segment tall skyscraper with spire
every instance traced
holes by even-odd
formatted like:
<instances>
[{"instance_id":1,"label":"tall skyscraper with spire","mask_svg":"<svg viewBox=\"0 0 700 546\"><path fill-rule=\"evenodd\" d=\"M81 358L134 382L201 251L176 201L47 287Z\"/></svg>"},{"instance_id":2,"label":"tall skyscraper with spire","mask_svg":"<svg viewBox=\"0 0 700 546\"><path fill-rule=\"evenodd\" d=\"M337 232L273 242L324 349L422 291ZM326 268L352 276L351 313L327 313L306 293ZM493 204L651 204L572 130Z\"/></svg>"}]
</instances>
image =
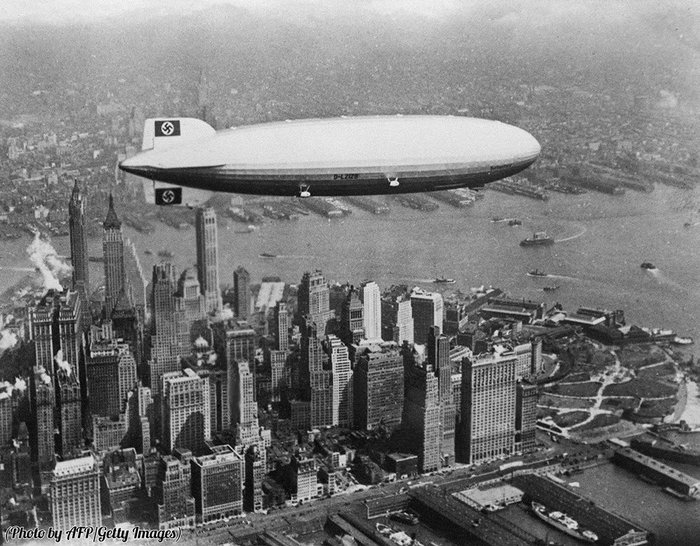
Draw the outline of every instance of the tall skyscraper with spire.
<instances>
[{"instance_id":1,"label":"tall skyscraper with spire","mask_svg":"<svg viewBox=\"0 0 700 546\"><path fill-rule=\"evenodd\" d=\"M108 213L103 224L103 244L105 279L105 306L106 316L110 318L114 306L125 283L124 241L121 226L121 222L118 218L115 211L113 198L110 193Z\"/></svg>"},{"instance_id":2,"label":"tall skyscraper with spire","mask_svg":"<svg viewBox=\"0 0 700 546\"><path fill-rule=\"evenodd\" d=\"M73 269L72 276L73 287L80 291L79 287L82 285L86 294L90 294L89 285L89 270L87 238L85 232L85 201L76 178L69 206L69 221L70 243L71 261Z\"/></svg>"},{"instance_id":3,"label":"tall skyscraper with spire","mask_svg":"<svg viewBox=\"0 0 700 546\"><path fill-rule=\"evenodd\" d=\"M221 297L218 278L218 240L216 214L213 208L198 208L196 212L196 243L198 278L201 291L206 300L207 311L212 312L219 311L222 307Z\"/></svg>"}]
</instances>

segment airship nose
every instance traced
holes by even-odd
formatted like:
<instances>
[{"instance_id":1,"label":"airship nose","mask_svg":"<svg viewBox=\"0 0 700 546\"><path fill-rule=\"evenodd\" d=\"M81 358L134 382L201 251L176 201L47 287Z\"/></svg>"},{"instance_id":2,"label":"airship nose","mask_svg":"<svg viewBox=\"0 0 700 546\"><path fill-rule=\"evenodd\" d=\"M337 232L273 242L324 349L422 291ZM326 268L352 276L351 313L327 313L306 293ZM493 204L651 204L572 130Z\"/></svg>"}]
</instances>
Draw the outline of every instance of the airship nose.
<instances>
[{"instance_id":1,"label":"airship nose","mask_svg":"<svg viewBox=\"0 0 700 546\"><path fill-rule=\"evenodd\" d=\"M510 129L508 137L512 145L512 149L523 159L535 159L541 154L541 145L530 133L517 127L509 126Z\"/></svg>"}]
</instances>

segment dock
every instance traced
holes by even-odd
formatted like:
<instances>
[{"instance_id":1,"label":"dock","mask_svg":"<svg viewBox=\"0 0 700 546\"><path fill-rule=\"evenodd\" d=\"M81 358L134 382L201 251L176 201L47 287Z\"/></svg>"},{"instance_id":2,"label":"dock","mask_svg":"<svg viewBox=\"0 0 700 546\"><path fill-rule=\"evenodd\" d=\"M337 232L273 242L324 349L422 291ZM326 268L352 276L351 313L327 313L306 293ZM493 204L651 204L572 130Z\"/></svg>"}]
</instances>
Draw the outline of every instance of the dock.
<instances>
[{"instance_id":1,"label":"dock","mask_svg":"<svg viewBox=\"0 0 700 546\"><path fill-rule=\"evenodd\" d=\"M616 450L613 456L613 461L620 466L638 474L644 476L665 487L669 487L678 493L691 499L697 499L700 495L700 480L664 464L653 458L638 452L630 448L621 448Z\"/></svg>"},{"instance_id":2,"label":"dock","mask_svg":"<svg viewBox=\"0 0 700 546\"><path fill-rule=\"evenodd\" d=\"M344 196L343 200L356 207L374 214L384 214L389 212L389 207L384 203L376 201L368 197L362 196Z\"/></svg>"},{"instance_id":3,"label":"dock","mask_svg":"<svg viewBox=\"0 0 700 546\"><path fill-rule=\"evenodd\" d=\"M640 546L651 543L651 533L635 523L594 504L593 501L575 493L566 487L546 477L530 474L515 476L511 483L525 493L524 500L528 503L534 501L556 510L561 511L577 521L582 528L589 529L596 533L599 537L597 544L616 546Z\"/></svg>"}]
</instances>

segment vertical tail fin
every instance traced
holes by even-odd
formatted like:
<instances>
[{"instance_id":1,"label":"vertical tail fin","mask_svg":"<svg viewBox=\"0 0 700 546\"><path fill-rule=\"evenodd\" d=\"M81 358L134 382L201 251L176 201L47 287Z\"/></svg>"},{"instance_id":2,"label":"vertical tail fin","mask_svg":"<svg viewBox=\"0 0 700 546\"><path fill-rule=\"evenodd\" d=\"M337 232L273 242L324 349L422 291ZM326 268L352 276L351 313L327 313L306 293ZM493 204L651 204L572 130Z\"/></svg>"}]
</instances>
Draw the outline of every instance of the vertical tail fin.
<instances>
[{"instance_id":1,"label":"vertical tail fin","mask_svg":"<svg viewBox=\"0 0 700 546\"><path fill-rule=\"evenodd\" d=\"M142 145L142 151L154 149L161 150L192 140L198 140L215 134L215 129L205 122L196 118L150 118L145 121Z\"/></svg>"}]
</instances>

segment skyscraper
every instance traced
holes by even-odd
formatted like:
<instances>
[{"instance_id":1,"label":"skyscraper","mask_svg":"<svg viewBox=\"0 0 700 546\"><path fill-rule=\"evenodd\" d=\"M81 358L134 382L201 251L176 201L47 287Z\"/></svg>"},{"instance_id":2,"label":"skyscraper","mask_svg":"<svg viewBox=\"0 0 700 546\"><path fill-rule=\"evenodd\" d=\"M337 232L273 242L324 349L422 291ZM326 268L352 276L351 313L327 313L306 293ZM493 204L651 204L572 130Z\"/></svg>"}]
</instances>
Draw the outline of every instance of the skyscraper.
<instances>
[{"instance_id":1,"label":"skyscraper","mask_svg":"<svg viewBox=\"0 0 700 546\"><path fill-rule=\"evenodd\" d=\"M75 375L70 368L61 368L56 372L56 400L58 411L58 428L60 435L59 453L64 461L79 455L84 445L82 435L81 402L80 386Z\"/></svg>"},{"instance_id":2,"label":"skyscraper","mask_svg":"<svg viewBox=\"0 0 700 546\"><path fill-rule=\"evenodd\" d=\"M286 381L285 377L287 353L287 350L271 350L269 354L271 374L271 402L281 402L282 394L286 387Z\"/></svg>"},{"instance_id":3,"label":"skyscraper","mask_svg":"<svg viewBox=\"0 0 700 546\"><path fill-rule=\"evenodd\" d=\"M429 327L434 326L443 327L443 300L441 294L427 292L419 288L415 288L411 294L411 301L412 315L414 323L414 343L421 344L425 344L427 340L429 332Z\"/></svg>"},{"instance_id":4,"label":"skyscraper","mask_svg":"<svg viewBox=\"0 0 700 546\"><path fill-rule=\"evenodd\" d=\"M462 390L460 420L457 433L456 452L459 463L473 464L490 458L513 453L515 444L517 357L511 353L507 356L488 354L464 359L462 363Z\"/></svg>"},{"instance_id":5,"label":"skyscraper","mask_svg":"<svg viewBox=\"0 0 700 546\"><path fill-rule=\"evenodd\" d=\"M412 309L410 297L406 294L388 294L382 300L382 336L385 341L393 341L401 345L406 340L411 346L414 342L414 325Z\"/></svg>"},{"instance_id":6,"label":"skyscraper","mask_svg":"<svg viewBox=\"0 0 700 546\"><path fill-rule=\"evenodd\" d=\"M214 208L198 208L196 212L196 218L195 222L198 278L201 292L205 297L207 312L218 312L222 307L221 296L219 287L218 258L218 240L216 214Z\"/></svg>"},{"instance_id":7,"label":"skyscraper","mask_svg":"<svg viewBox=\"0 0 700 546\"><path fill-rule=\"evenodd\" d=\"M205 318L208 312L206 297L201 292L200 284L196 277L190 270L187 269L182 272L178 281L176 297L181 300L181 306L185 312L186 318L189 323Z\"/></svg>"},{"instance_id":8,"label":"skyscraper","mask_svg":"<svg viewBox=\"0 0 700 546\"><path fill-rule=\"evenodd\" d=\"M87 239L85 231L85 200L79 188L78 180L76 179L69 205L69 226L71 261L73 269L72 276L72 288L79 293L82 303L81 329L88 329L91 319L89 305L90 288L89 275L89 265Z\"/></svg>"},{"instance_id":9,"label":"skyscraper","mask_svg":"<svg viewBox=\"0 0 700 546\"><path fill-rule=\"evenodd\" d=\"M135 245L129 239L125 239L124 247L125 288L127 294L129 303L135 308L139 319L139 324L145 324L146 320L147 302L147 292L146 288L148 283L147 279L144 274Z\"/></svg>"},{"instance_id":10,"label":"skyscraper","mask_svg":"<svg viewBox=\"0 0 700 546\"><path fill-rule=\"evenodd\" d=\"M194 458L192 466L192 490L194 494L196 518L199 523L208 523L241 514L243 509L243 487L245 471L243 457L228 445L213 446L213 453L208 455Z\"/></svg>"},{"instance_id":11,"label":"skyscraper","mask_svg":"<svg viewBox=\"0 0 700 546\"><path fill-rule=\"evenodd\" d=\"M402 426L409 432L414 451L418 457L418 465L421 472L428 472L439 468L442 443L441 410L439 400L439 394L438 379L431 366L414 366L407 367L405 378L405 394Z\"/></svg>"},{"instance_id":12,"label":"skyscraper","mask_svg":"<svg viewBox=\"0 0 700 546\"><path fill-rule=\"evenodd\" d=\"M87 357L87 374L88 392L95 395L89 396L89 408L92 415L107 417L118 415L121 408L119 372L119 356L115 341L111 340L99 341L93 340L90 344L90 348Z\"/></svg>"},{"instance_id":13,"label":"skyscraper","mask_svg":"<svg viewBox=\"0 0 700 546\"><path fill-rule=\"evenodd\" d=\"M166 449L172 451L175 447L184 448L196 453L203 453L205 448L205 441L211 437L209 386L208 381L199 377L191 368L186 368L181 372L172 372L164 373L162 379L162 411L163 443Z\"/></svg>"},{"instance_id":14,"label":"skyscraper","mask_svg":"<svg viewBox=\"0 0 700 546\"><path fill-rule=\"evenodd\" d=\"M38 303L35 307L30 309L32 337L35 342L35 352L36 364L43 367L49 374L53 376L55 365L54 358L58 351L62 351L62 360L67 361L74 370L78 369L80 353L82 344L81 317L81 300L77 292L69 290L64 293L53 290L49 290Z\"/></svg>"},{"instance_id":15,"label":"skyscraper","mask_svg":"<svg viewBox=\"0 0 700 546\"><path fill-rule=\"evenodd\" d=\"M234 361L229 364L229 386L228 390L230 398L229 406L231 411L231 423L238 426L239 430L244 429L257 428L257 404L254 398L254 388L253 375L251 374L248 361Z\"/></svg>"},{"instance_id":16,"label":"skyscraper","mask_svg":"<svg viewBox=\"0 0 700 546\"><path fill-rule=\"evenodd\" d=\"M51 467L55 459L54 425L55 395L53 382L43 366L38 365L33 368L31 379L31 411L34 418L30 432L32 453L32 460L38 463L40 469L46 469Z\"/></svg>"},{"instance_id":17,"label":"skyscraper","mask_svg":"<svg viewBox=\"0 0 700 546\"><path fill-rule=\"evenodd\" d=\"M379 287L375 282L369 281L362 284L362 299L364 311L363 318L363 325L365 333L365 337L370 340L380 340L382 337L382 322L381 295Z\"/></svg>"},{"instance_id":18,"label":"skyscraper","mask_svg":"<svg viewBox=\"0 0 700 546\"><path fill-rule=\"evenodd\" d=\"M192 472L191 468L192 453L188 449L175 448L172 455L162 456L159 464L154 492L154 496L158 507L158 523L160 529L177 529L183 527L195 527L195 500L191 493L191 484Z\"/></svg>"},{"instance_id":19,"label":"skyscraper","mask_svg":"<svg viewBox=\"0 0 700 546\"><path fill-rule=\"evenodd\" d=\"M95 458L91 455L87 457L58 462L53 470L50 485L51 512L53 519L53 527L66 531L74 526L97 528L102 525L101 515L99 469Z\"/></svg>"},{"instance_id":20,"label":"skyscraper","mask_svg":"<svg viewBox=\"0 0 700 546\"><path fill-rule=\"evenodd\" d=\"M135 306L131 305L125 290L122 290L112 311L112 327L115 339L123 339L129 346L137 366L141 365L143 361L143 314L137 311Z\"/></svg>"},{"instance_id":21,"label":"skyscraper","mask_svg":"<svg viewBox=\"0 0 700 546\"><path fill-rule=\"evenodd\" d=\"M341 325L339 334L343 342L349 345L358 343L365 335L364 307L359 297L358 292L354 287L350 287L348 294L342 305L341 312Z\"/></svg>"},{"instance_id":22,"label":"skyscraper","mask_svg":"<svg viewBox=\"0 0 700 546\"><path fill-rule=\"evenodd\" d=\"M404 370L402 357L394 345L383 347L375 345L361 350L353 376L354 382L354 420L355 426L365 430L371 430L381 425L392 431L400 426L402 416L404 400Z\"/></svg>"},{"instance_id":23,"label":"skyscraper","mask_svg":"<svg viewBox=\"0 0 700 546\"><path fill-rule=\"evenodd\" d=\"M525 381L518 381L516 389L515 451L530 451L535 448L536 442L537 400L537 385L529 383Z\"/></svg>"},{"instance_id":24,"label":"skyscraper","mask_svg":"<svg viewBox=\"0 0 700 546\"><path fill-rule=\"evenodd\" d=\"M275 308L275 334L277 341L277 349L281 351L287 351L289 347L289 317L287 307L285 302L279 301Z\"/></svg>"},{"instance_id":25,"label":"skyscraper","mask_svg":"<svg viewBox=\"0 0 700 546\"><path fill-rule=\"evenodd\" d=\"M248 317L248 312L250 304L250 287L249 289L250 276L246 269L242 267L238 267L233 273L234 293L234 313L237 318L241 320L246 320Z\"/></svg>"},{"instance_id":26,"label":"skyscraper","mask_svg":"<svg viewBox=\"0 0 700 546\"><path fill-rule=\"evenodd\" d=\"M153 333L151 340L152 349L151 354L152 360L150 364L150 385L154 396L160 395L161 381L162 375L167 372L178 371L180 367L179 362L181 357L189 354L189 326L186 320L185 311L178 306L174 295L176 291L175 269L171 263L162 263L154 266L153 273L152 289Z\"/></svg>"},{"instance_id":27,"label":"skyscraper","mask_svg":"<svg viewBox=\"0 0 700 546\"><path fill-rule=\"evenodd\" d=\"M125 285L126 271L124 257L124 242L121 227L121 223L116 214L112 195L110 193L108 213L103 224L103 245L105 280L105 311L107 317L111 317L112 310L116 302L120 292Z\"/></svg>"},{"instance_id":28,"label":"skyscraper","mask_svg":"<svg viewBox=\"0 0 700 546\"><path fill-rule=\"evenodd\" d=\"M323 337L325 333L326 326L332 315L330 308L330 291L326 280L321 271L317 270L312 273L307 272L303 274L298 293L298 314L297 323L303 326L307 318L312 322L316 324L317 335Z\"/></svg>"},{"instance_id":29,"label":"skyscraper","mask_svg":"<svg viewBox=\"0 0 700 546\"><path fill-rule=\"evenodd\" d=\"M332 417L331 424L334 426L348 427L352 425L353 399L352 388L353 387L352 378L353 374L348 354L348 348L334 335L328 335L326 339L326 346L329 356L331 366L332 378Z\"/></svg>"},{"instance_id":30,"label":"skyscraper","mask_svg":"<svg viewBox=\"0 0 700 546\"><path fill-rule=\"evenodd\" d=\"M438 396L441 409L441 423L443 434L442 451L454 456L454 444L456 413L456 408L454 404L452 393L452 373L450 355L450 345L449 338L440 332L440 327L432 326L429 330L427 341L427 360L438 379Z\"/></svg>"}]
</instances>

